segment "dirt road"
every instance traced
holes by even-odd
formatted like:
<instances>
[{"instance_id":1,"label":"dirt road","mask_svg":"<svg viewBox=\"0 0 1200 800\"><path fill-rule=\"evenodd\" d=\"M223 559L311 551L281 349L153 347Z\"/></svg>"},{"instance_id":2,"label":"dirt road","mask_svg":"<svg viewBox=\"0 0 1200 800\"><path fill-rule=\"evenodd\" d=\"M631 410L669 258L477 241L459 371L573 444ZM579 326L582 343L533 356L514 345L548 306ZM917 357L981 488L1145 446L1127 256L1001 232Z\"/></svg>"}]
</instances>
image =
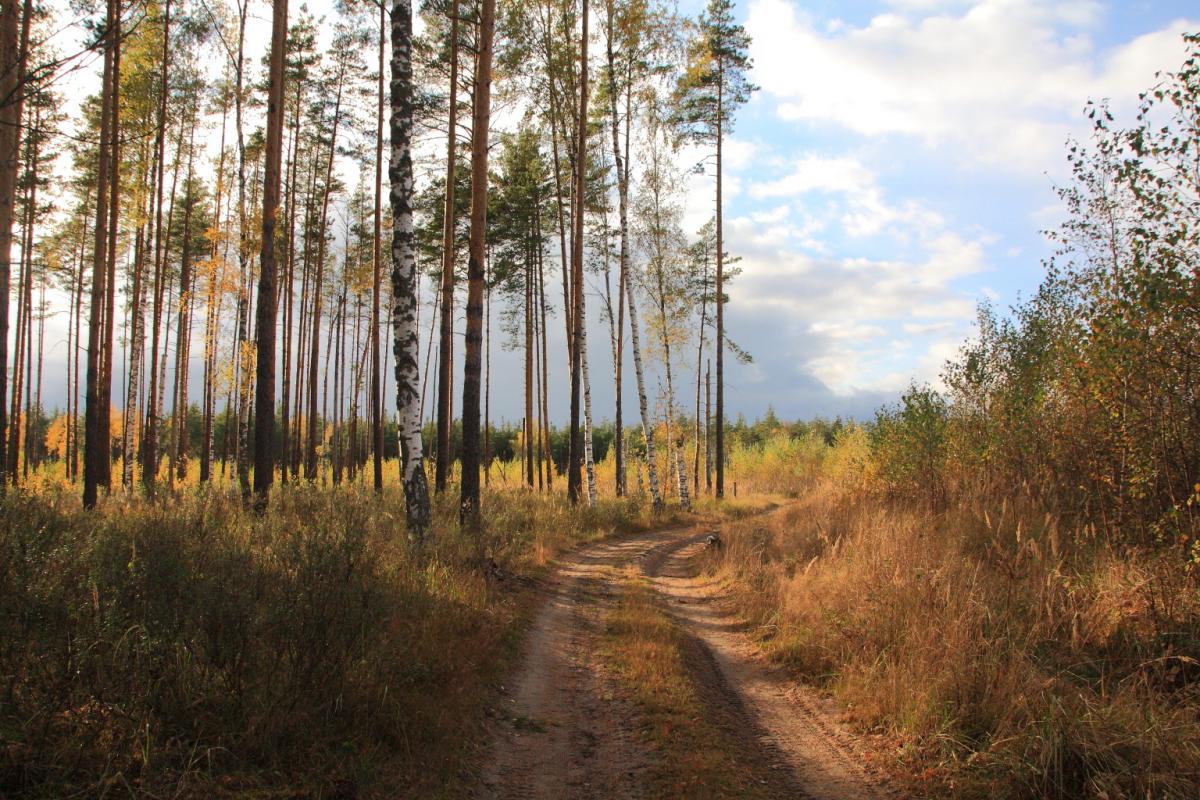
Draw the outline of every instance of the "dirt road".
<instances>
[{"instance_id":1,"label":"dirt road","mask_svg":"<svg viewBox=\"0 0 1200 800\"><path fill-rule=\"evenodd\" d=\"M532 625L518 670L506 688L476 797L503 800L522 798L635 798L648 796L643 778L655 755L638 731L637 709L624 699L596 654L604 617L617 598L621 568L636 564L664 599L687 636L690 666L707 709L741 740L737 743L761 769L760 783L774 796L834 800L889 798L882 779L861 765L864 746L836 722L829 704L814 692L791 681L760 658L742 626L721 601L720 588L696 574L694 558L704 546L705 535L691 528L643 533L591 545L568 557L547 587L547 596Z\"/></svg>"}]
</instances>

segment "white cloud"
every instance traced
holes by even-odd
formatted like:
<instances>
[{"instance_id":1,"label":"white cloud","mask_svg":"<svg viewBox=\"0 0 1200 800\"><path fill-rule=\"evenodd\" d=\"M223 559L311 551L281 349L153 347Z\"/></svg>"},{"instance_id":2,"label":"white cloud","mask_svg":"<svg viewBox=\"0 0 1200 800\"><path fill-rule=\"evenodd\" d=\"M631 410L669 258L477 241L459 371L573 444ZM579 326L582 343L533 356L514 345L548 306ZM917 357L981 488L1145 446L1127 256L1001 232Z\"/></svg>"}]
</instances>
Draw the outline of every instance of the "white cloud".
<instances>
[{"instance_id":1,"label":"white cloud","mask_svg":"<svg viewBox=\"0 0 1200 800\"><path fill-rule=\"evenodd\" d=\"M1104 9L1094 1L1055 2L1051 0L892 0L890 13L880 14L862 25L824 26L785 0L755 0L746 24L753 39L754 79L777 102L776 113L785 120L836 124L863 135L894 134L913 136L954 160L1039 172L1057 164L1062 142L1079 124L1079 111L1088 97L1132 98L1152 81L1156 70L1177 67L1185 51L1179 35L1199 23L1181 19L1104 53L1091 41Z\"/></svg>"}]
</instances>

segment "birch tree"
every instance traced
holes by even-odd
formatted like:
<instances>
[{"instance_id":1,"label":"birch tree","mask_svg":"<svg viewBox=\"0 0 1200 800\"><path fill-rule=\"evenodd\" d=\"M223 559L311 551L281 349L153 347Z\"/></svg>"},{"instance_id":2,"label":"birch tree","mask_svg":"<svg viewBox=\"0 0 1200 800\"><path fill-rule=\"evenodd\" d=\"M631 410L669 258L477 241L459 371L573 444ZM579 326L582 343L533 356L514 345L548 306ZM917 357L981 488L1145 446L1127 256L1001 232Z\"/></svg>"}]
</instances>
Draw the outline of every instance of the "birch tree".
<instances>
[{"instance_id":1,"label":"birch tree","mask_svg":"<svg viewBox=\"0 0 1200 800\"><path fill-rule=\"evenodd\" d=\"M393 330L399 435L401 447L401 468L410 536L421 542L429 528L430 512L427 481L423 466L421 430L419 348L417 324L417 286L416 251L413 226L413 203L414 183L411 147L414 95L412 65L412 9L410 0L394 0L392 5L391 116L391 157L389 167L390 195L393 220L392 250Z\"/></svg>"}]
</instances>

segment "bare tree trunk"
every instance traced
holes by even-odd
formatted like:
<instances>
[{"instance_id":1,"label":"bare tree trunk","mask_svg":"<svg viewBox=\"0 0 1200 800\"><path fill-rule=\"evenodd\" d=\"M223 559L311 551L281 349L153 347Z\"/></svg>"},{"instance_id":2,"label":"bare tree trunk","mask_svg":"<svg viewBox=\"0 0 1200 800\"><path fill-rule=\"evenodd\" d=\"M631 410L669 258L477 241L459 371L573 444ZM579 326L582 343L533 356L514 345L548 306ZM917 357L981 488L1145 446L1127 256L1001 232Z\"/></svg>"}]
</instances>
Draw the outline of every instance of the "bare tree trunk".
<instances>
[{"instance_id":1,"label":"bare tree trunk","mask_svg":"<svg viewBox=\"0 0 1200 800\"><path fill-rule=\"evenodd\" d=\"M539 244L537 259L537 272L538 294L541 324L541 390L541 446L544 454L545 478L548 490L553 488L553 461L550 443L550 427L548 411L548 396L549 392L548 373L548 344L547 305L544 275L544 261L543 252ZM535 219L538 243L542 242L540 214L536 214Z\"/></svg>"},{"instance_id":2,"label":"bare tree trunk","mask_svg":"<svg viewBox=\"0 0 1200 800\"><path fill-rule=\"evenodd\" d=\"M8 401L11 411L10 428L8 432L7 452L2 454L5 462L5 470L14 486L20 483L19 462L20 458L21 428L24 417L21 410L21 400L24 382L25 366L24 357L26 329L26 289L29 283L30 251L28 244L28 234L33 214L29 199L30 185L28 160L26 159L25 169L26 187L24 195L25 207L20 226L21 259L19 263L16 298L17 313L12 376L11 396Z\"/></svg>"},{"instance_id":3,"label":"bare tree trunk","mask_svg":"<svg viewBox=\"0 0 1200 800\"><path fill-rule=\"evenodd\" d=\"M706 491L711 494L713 489L712 470L711 434L710 430L711 420L711 383L710 378L711 362L706 362L705 375L705 421L704 426L705 448L705 463Z\"/></svg>"},{"instance_id":4,"label":"bare tree trunk","mask_svg":"<svg viewBox=\"0 0 1200 800\"><path fill-rule=\"evenodd\" d=\"M623 336L625 309L624 300L628 258L628 220L627 216L628 184L627 160L623 158L619 134L618 97L615 56L613 45L615 36L614 3L610 1L607 5L607 49L610 128L618 193L620 236L618 274L617 324L614 339L614 369L615 413L614 432L616 493L618 497L624 496L627 491L624 447L622 379L623 375ZM627 105L627 127L629 110Z\"/></svg>"},{"instance_id":5,"label":"bare tree trunk","mask_svg":"<svg viewBox=\"0 0 1200 800\"><path fill-rule=\"evenodd\" d=\"M123 417L122 442L122 487L131 495L134 488L134 463L136 459L134 431L140 419L138 408L139 383L144 347L144 277L145 225L139 223L135 251L130 317L129 348L129 361ZM142 178L147 177L144 169Z\"/></svg>"},{"instance_id":6,"label":"bare tree trunk","mask_svg":"<svg viewBox=\"0 0 1200 800\"><path fill-rule=\"evenodd\" d=\"M637 387L643 432L646 444L646 460L649 484L653 506L656 510L662 508L663 502L659 487L657 471L653 424L649 414L640 344L638 319L633 280L628 280L625 285L628 308Z\"/></svg>"},{"instance_id":7,"label":"bare tree trunk","mask_svg":"<svg viewBox=\"0 0 1200 800\"><path fill-rule=\"evenodd\" d=\"M581 340L585 334L583 303L583 242L585 207L588 83L588 0L582 0L582 26L580 46L579 112L576 125L577 147L573 173L574 183L572 197L574 208L572 243L572 298L571 372L570 433L568 467L568 496L573 504L578 502L581 489L581 470L584 457L579 420L583 353L584 347Z\"/></svg>"},{"instance_id":8,"label":"bare tree trunk","mask_svg":"<svg viewBox=\"0 0 1200 800\"><path fill-rule=\"evenodd\" d=\"M490 421L490 391L491 387L490 378L491 373L490 366L491 361L490 356L491 302L492 290L490 268L490 247L485 282L485 307L484 378L483 453L484 477L485 485L490 484L490 470L492 458L492 441Z\"/></svg>"},{"instance_id":9,"label":"bare tree trunk","mask_svg":"<svg viewBox=\"0 0 1200 800\"><path fill-rule=\"evenodd\" d=\"M171 0L165 0L164 7L163 40L159 80L159 99L155 148L155 229L154 276L152 288L151 349L148 364L150 384L146 400L147 407L142 446L142 480L149 498L154 499L157 474L159 417L161 411L158 401L159 376L157 365L160 344L159 340L163 299L165 249L168 244L163 235L163 199L165 178L166 112L168 96L168 76L170 56L170 42Z\"/></svg>"},{"instance_id":10,"label":"bare tree trunk","mask_svg":"<svg viewBox=\"0 0 1200 800\"><path fill-rule=\"evenodd\" d=\"M116 0L113 20L114 36L112 41L111 114L111 128L109 202L108 244L104 334L102 370L100 374L99 400L101 405L99 416L99 443L101 451L97 460L97 475L99 483L105 487L106 492L111 491L112 479L111 438L111 413L113 366L113 350L115 331L115 297L118 226L120 206L119 202L121 153L120 142L120 69L122 34L121 29L122 0Z\"/></svg>"},{"instance_id":11,"label":"bare tree trunk","mask_svg":"<svg viewBox=\"0 0 1200 800\"><path fill-rule=\"evenodd\" d=\"M12 443L12 460L10 472L16 485L19 465L23 479L27 479L31 432L32 322L33 309L32 290L34 279L33 246L33 231L36 212L36 199L37 123L27 119L31 132L26 149L26 210L22 233L22 279L19 295L19 302L22 308L19 339L22 343L15 350L22 377L14 397L13 409L18 409L22 392L25 396L25 408L23 413L14 415L14 419L23 422L23 426L13 426L19 430L23 427L23 435L14 435ZM36 109L29 117L37 118Z\"/></svg>"},{"instance_id":12,"label":"bare tree trunk","mask_svg":"<svg viewBox=\"0 0 1200 800\"><path fill-rule=\"evenodd\" d=\"M243 92L245 76L244 65L244 47L248 0L237 0L239 5L239 37L236 72L235 118L238 144L239 268L239 293L237 315L237 349L235 355L235 368L237 419L237 429L235 446L237 479L243 499L248 501L251 490L248 451L250 394L252 390L251 364L254 357L253 346L249 337L249 327L251 280L249 274L249 243L248 230L250 222L246 194L246 152L244 132L244 109Z\"/></svg>"},{"instance_id":13,"label":"bare tree trunk","mask_svg":"<svg viewBox=\"0 0 1200 800\"><path fill-rule=\"evenodd\" d=\"M717 82L716 147L716 228L715 232L716 260L715 288L716 298L716 328L715 335L716 357L716 485L715 496L719 499L724 497L724 473L725 459L724 436L724 319L722 198L723 166L722 94L723 80Z\"/></svg>"},{"instance_id":14,"label":"bare tree trunk","mask_svg":"<svg viewBox=\"0 0 1200 800\"><path fill-rule=\"evenodd\" d=\"M103 409L101 398L102 334L105 292L107 244L109 167L114 75L113 64L116 31L115 26L117 0L108 0L107 9L102 84L101 117L97 169L97 195L89 319L86 390L83 506L92 510L97 504L102 465L98 462L107 456L102 438L105 434L100 419Z\"/></svg>"},{"instance_id":15,"label":"bare tree trunk","mask_svg":"<svg viewBox=\"0 0 1200 800\"><path fill-rule=\"evenodd\" d=\"M468 288L462 412L462 439L460 521L475 523L480 509L479 469L480 465L480 389L484 269L488 178L487 170L495 0L482 0L477 47L472 134L470 229L468 271Z\"/></svg>"},{"instance_id":16,"label":"bare tree trunk","mask_svg":"<svg viewBox=\"0 0 1200 800\"><path fill-rule=\"evenodd\" d=\"M17 0L4 0L0 18L0 460L6 451L6 437L8 422L8 408L6 403L8 367L9 305L13 226L15 215L17 184L20 156L20 131L23 112L23 99L26 91L25 76L30 23L33 7L32 0L25 0L18 24ZM6 476L0 474L0 489L4 484Z\"/></svg>"},{"instance_id":17,"label":"bare tree trunk","mask_svg":"<svg viewBox=\"0 0 1200 800\"><path fill-rule=\"evenodd\" d=\"M409 532L418 541L424 540L430 524L429 496L422 460L422 449L419 386L419 344L417 326L417 276L412 211L414 181L411 152L413 117L412 42L412 9L410 0L394 0L392 5L391 152L389 175L393 220L392 254L393 328L401 465ZM484 0L484 18L490 20L488 8L495 0ZM490 61L490 34L487 51Z\"/></svg>"},{"instance_id":18,"label":"bare tree trunk","mask_svg":"<svg viewBox=\"0 0 1200 800\"><path fill-rule=\"evenodd\" d=\"M87 213L91 203L90 187L86 187L81 213L79 261L75 284L73 311L74 320L73 333L73 340L68 358L72 378L68 400L70 410L69 427L70 434L67 458L68 475L73 483L79 479L79 434L78 425L79 409L80 353L81 327L86 259L87 221ZM0 407L4 399L0 398Z\"/></svg>"},{"instance_id":19,"label":"bare tree trunk","mask_svg":"<svg viewBox=\"0 0 1200 800\"><path fill-rule=\"evenodd\" d=\"M189 140L188 170L185 185L186 206L184 210L183 235L178 303L176 318L176 349L175 382L173 402L173 452L169 463L168 482L172 487L177 476L182 477L182 466L186 451L187 427L187 387L189 359L189 342L190 314L192 299L191 228L194 202L194 174L193 170L194 150L194 125Z\"/></svg>"},{"instance_id":20,"label":"bare tree trunk","mask_svg":"<svg viewBox=\"0 0 1200 800\"><path fill-rule=\"evenodd\" d=\"M435 492L444 492L451 469L451 401L452 395L453 315L455 249L454 244L457 135L459 3L453 0L451 8L451 41L447 157L442 252L440 339L438 366L437 441L435 468Z\"/></svg>"},{"instance_id":21,"label":"bare tree trunk","mask_svg":"<svg viewBox=\"0 0 1200 800\"><path fill-rule=\"evenodd\" d=\"M523 428L523 439L524 469L526 484L531 491L534 486L534 439L535 413L533 408L534 372L534 324L533 301L534 296L532 262L530 245L526 243L526 257L524 289L524 404L525 416Z\"/></svg>"},{"instance_id":22,"label":"bare tree trunk","mask_svg":"<svg viewBox=\"0 0 1200 800\"><path fill-rule=\"evenodd\" d=\"M577 343L581 365L584 403L584 465L588 502L589 506L594 507L596 503L596 488L593 449L592 428L592 416L590 382L588 366L586 327L581 325ZM581 298L580 312L581 320L586 319L586 302Z\"/></svg>"},{"instance_id":23,"label":"bare tree trunk","mask_svg":"<svg viewBox=\"0 0 1200 800\"><path fill-rule=\"evenodd\" d=\"M331 194L338 128L340 123L343 80L339 77L331 127L329 154L325 170L318 233L316 267L313 290L312 339L309 365L308 388L309 398L308 438L306 454L306 479L312 481L316 480L318 468L317 452L318 432L317 397L317 381L320 350L320 322L322 311L322 289L326 248L329 200Z\"/></svg>"},{"instance_id":24,"label":"bare tree trunk","mask_svg":"<svg viewBox=\"0 0 1200 800\"><path fill-rule=\"evenodd\" d=\"M275 251L277 218L280 201L280 174L281 170L288 7L288 0L273 0L272 35L269 63L269 73L260 264L256 326L256 377L254 467L254 506L260 511L266 509L274 476L275 377L276 332L278 293L278 268Z\"/></svg>"},{"instance_id":25,"label":"bare tree trunk","mask_svg":"<svg viewBox=\"0 0 1200 800\"><path fill-rule=\"evenodd\" d=\"M46 288L43 282L39 288L39 303L37 361L37 375L32 418L40 421L42 417L42 386L44 358L44 345L46 313L47 309L45 296ZM35 471L40 470L41 458L38 444L31 435L30 442L30 453Z\"/></svg>"},{"instance_id":26,"label":"bare tree trunk","mask_svg":"<svg viewBox=\"0 0 1200 800\"><path fill-rule=\"evenodd\" d=\"M706 436L707 432L707 419L702 426L701 415L701 392L702 370L707 319L708 259L706 253L702 269L701 309L696 364L695 402L695 442L693 464L693 492L698 498L699 494L701 441L702 433Z\"/></svg>"},{"instance_id":27,"label":"bare tree trunk","mask_svg":"<svg viewBox=\"0 0 1200 800\"><path fill-rule=\"evenodd\" d=\"M381 1L379 11L379 48L375 169L374 222L372 264L372 304L370 324L371 368L370 401L370 415L373 468L373 487L376 492L381 492L383 485L383 451L384 445L382 377L381 364L380 326L382 255L382 188L383 132L385 85L384 73L385 65L386 7Z\"/></svg>"}]
</instances>

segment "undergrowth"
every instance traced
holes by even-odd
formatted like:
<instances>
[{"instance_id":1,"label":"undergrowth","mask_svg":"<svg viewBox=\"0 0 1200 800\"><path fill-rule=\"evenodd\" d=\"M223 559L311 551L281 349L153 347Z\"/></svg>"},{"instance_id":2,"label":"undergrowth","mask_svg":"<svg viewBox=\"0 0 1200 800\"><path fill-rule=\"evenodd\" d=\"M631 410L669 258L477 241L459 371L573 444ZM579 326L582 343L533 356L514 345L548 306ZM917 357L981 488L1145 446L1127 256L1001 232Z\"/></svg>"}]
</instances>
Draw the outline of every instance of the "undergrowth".
<instances>
[{"instance_id":1,"label":"undergrowth","mask_svg":"<svg viewBox=\"0 0 1200 800\"><path fill-rule=\"evenodd\" d=\"M111 497L98 514L81 512L73 496L51 492L34 495L11 490L0 502L0 797L59 797L118 795L197 797L459 796L464 790L488 699L510 662L533 595L518 576L533 574L578 541L685 518L677 509L651 516L637 501L602 499L596 508L572 511L564 496L495 491L485 498L484 528L478 536L458 531L453 499L438 501L433 537L419 552L408 542L403 525L403 499L391 487L380 497L358 487L290 488L277 492L269 514L256 518L230 492L193 490L157 505Z\"/></svg>"}]
</instances>

